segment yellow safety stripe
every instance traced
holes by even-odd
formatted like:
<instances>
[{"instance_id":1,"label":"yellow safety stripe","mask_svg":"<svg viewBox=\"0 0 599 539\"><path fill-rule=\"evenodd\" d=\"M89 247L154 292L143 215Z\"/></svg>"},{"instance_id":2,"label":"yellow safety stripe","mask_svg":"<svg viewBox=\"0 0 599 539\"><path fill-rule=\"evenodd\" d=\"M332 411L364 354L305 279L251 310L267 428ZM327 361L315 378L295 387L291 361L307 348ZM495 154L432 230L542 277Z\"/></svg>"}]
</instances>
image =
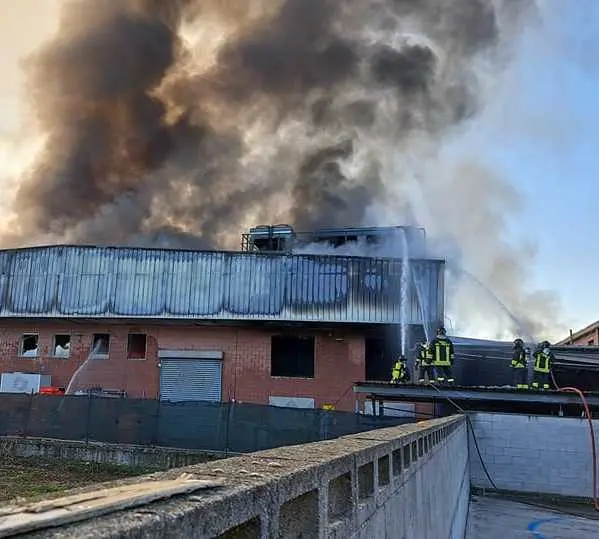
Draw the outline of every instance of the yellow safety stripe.
<instances>
[{"instance_id":1,"label":"yellow safety stripe","mask_svg":"<svg viewBox=\"0 0 599 539\"><path fill-rule=\"evenodd\" d=\"M551 358L549 355L542 352L535 353L534 371L544 373L550 373L550 366Z\"/></svg>"},{"instance_id":2,"label":"yellow safety stripe","mask_svg":"<svg viewBox=\"0 0 599 539\"><path fill-rule=\"evenodd\" d=\"M435 341L435 351L434 355L433 364L437 366L451 366L451 362L454 358L455 355L450 353L451 347L449 341ZM442 355L442 349L445 353L443 359L441 359Z\"/></svg>"},{"instance_id":3,"label":"yellow safety stripe","mask_svg":"<svg viewBox=\"0 0 599 539\"><path fill-rule=\"evenodd\" d=\"M517 368L526 368L526 364L527 356L525 352L521 351L516 353L519 354L511 359L511 366Z\"/></svg>"}]
</instances>

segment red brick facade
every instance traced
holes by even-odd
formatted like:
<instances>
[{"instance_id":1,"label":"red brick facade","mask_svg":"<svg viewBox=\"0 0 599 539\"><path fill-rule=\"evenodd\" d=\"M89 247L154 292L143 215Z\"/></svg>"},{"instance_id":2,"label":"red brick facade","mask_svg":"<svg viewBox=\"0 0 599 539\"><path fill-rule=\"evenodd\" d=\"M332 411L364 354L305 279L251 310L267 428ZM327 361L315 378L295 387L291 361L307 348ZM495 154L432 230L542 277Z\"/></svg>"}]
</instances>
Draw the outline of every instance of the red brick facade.
<instances>
[{"instance_id":1,"label":"red brick facade","mask_svg":"<svg viewBox=\"0 0 599 539\"><path fill-rule=\"evenodd\" d=\"M597 321L576 332L570 332L570 336L557 343L559 345L568 345L591 346L599 346L599 321Z\"/></svg>"},{"instance_id":2,"label":"red brick facade","mask_svg":"<svg viewBox=\"0 0 599 539\"><path fill-rule=\"evenodd\" d=\"M75 371L88 357L91 349L93 333L110 333L109 359L90 360L78 378L77 386L100 386L106 389L125 390L130 397L157 398L159 391L158 349L217 349L223 351L222 400L267 404L270 396L314 398L316 407L332 403L339 410L354 410L355 400L352 390L353 383L365 378L364 356L364 338L354 332L343 335L336 331L334 336L328 331L307 331L297 330L296 334L315 336L315 370L314 379L275 377L270 376L271 338L278 330L241 327L197 327L170 325L131 325L102 323L50 322L4 321L0 330L0 372L18 372L51 374L53 386L65 386ZM127 359L127 343L129 333L142 333L147 335L146 359ZM20 350L22 336L29 333L38 335L38 358L21 357ZM69 358L53 358L53 341L56 334L67 334L71 336Z\"/></svg>"}]
</instances>

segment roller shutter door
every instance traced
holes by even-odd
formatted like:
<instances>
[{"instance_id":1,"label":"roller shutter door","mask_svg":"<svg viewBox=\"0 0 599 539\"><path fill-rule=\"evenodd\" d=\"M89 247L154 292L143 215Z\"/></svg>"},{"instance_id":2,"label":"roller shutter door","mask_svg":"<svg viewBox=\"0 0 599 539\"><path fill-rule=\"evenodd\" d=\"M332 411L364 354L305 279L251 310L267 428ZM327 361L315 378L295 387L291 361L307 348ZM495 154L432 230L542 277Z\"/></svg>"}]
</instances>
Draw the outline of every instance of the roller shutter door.
<instances>
[{"instance_id":1,"label":"roller shutter door","mask_svg":"<svg viewBox=\"0 0 599 539\"><path fill-rule=\"evenodd\" d=\"M160 383L160 390L161 400L173 402L182 401L202 401L221 402L222 370L222 361L217 359L204 359L168 357L170 358L161 358Z\"/></svg>"}]
</instances>

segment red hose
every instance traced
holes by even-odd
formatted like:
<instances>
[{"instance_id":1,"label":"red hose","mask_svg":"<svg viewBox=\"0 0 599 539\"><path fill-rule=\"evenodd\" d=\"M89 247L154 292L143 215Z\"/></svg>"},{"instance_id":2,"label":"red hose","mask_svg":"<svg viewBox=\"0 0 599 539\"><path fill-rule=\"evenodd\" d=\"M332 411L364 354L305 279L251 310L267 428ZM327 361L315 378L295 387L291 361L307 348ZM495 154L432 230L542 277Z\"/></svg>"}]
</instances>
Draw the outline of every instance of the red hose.
<instances>
[{"instance_id":1,"label":"red hose","mask_svg":"<svg viewBox=\"0 0 599 539\"><path fill-rule=\"evenodd\" d=\"M578 394L578 395L582 401L586 414L589 425L591 438L592 458L592 473L593 477L592 484L592 497L595 510L599 512L599 501L597 495L597 461L595 437L591 413L584 393L580 389L572 387L558 387L554 380L558 392L572 392Z\"/></svg>"}]
</instances>

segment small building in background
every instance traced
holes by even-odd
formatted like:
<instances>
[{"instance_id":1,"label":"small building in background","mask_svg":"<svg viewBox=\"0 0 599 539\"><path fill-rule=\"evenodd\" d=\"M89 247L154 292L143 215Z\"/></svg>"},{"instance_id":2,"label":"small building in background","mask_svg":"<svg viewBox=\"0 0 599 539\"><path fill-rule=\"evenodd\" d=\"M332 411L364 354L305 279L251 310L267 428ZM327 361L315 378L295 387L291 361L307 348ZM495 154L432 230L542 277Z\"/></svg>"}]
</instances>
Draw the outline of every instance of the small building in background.
<instances>
[{"instance_id":1,"label":"small building in background","mask_svg":"<svg viewBox=\"0 0 599 539\"><path fill-rule=\"evenodd\" d=\"M570 329L570 335L556 344L559 345L568 345L591 346L599 346L599 320L575 332Z\"/></svg>"}]
</instances>

